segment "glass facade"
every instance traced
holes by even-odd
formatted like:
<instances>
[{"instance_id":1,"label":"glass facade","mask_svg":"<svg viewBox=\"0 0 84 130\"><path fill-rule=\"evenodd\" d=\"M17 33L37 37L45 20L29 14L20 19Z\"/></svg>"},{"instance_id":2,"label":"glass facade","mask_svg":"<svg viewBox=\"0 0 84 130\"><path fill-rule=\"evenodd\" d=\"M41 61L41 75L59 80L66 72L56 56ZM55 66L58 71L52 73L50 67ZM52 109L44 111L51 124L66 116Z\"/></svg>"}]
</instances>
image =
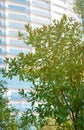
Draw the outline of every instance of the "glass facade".
<instances>
[{"instance_id":1,"label":"glass facade","mask_svg":"<svg viewBox=\"0 0 84 130\"><path fill-rule=\"evenodd\" d=\"M7 1L7 3L6 0L4 1L0 1L0 70L2 67L6 67L6 65L3 60L4 60L6 56L11 57L17 55L21 52L23 52L25 54L29 52L29 47L26 46L23 42L24 41L18 40L18 39L17 35L19 30L22 30L24 34L25 33L24 26L26 24L31 21L30 20L29 8L30 10L29 3L31 1L27 0L17 0ZM8 87L9 91L10 100L12 101L12 105L14 106L21 111L25 111L27 106L25 102L25 100L23 100L18 93L18 89L22 89L22 88L26 89L30 90L29 89L32 84L28 82L19 81L19 77L15 77L11 80L7 78L2 78L1 74L0 77L0 79L5 79L3 80L7 81L7 85L6 86ZM7 8L6 9L6 10L3 9ZM22 100L22 103L21 101ZM30 104L29 105L30 107Z\"/></svg>"}]
</instances>

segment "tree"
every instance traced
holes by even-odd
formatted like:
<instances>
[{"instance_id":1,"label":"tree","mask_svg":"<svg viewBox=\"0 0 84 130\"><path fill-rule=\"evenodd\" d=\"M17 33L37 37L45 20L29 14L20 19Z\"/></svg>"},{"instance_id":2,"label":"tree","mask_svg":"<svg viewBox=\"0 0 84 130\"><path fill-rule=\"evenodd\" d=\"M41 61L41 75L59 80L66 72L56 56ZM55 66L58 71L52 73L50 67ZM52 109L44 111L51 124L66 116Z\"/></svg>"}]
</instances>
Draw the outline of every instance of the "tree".
<instances>
[{"instance_id":1,"label":"tree","mask_svg":"<svg viewBox=\"0 0 84 130\"><path fill-rule=\"evenodd\" d=\"M81 15L81 17L84 16L84 0L80 0L79 2L79 0L75 0L74 3L75 7L74 5L74 8L77 13Z\"/></svg>"},{"instance_id":2,"label":"tree","mask_svg":"<svg viewBox=\"0 0 84 130\"><path fill-rule=\"evenodd\" d=\"M20 80L24 80L32 82L33 86L29 86L33 89L28 93L25 94L24 90L20 91L20 94L27 99L28 102L31 102L31 110L27 110L24 115L26 119L22 122L25 124L27 123L34 124L36 123L36 130L38 130L40 125L41 128L46 123L48 118L56 119L55 120L55 122L61 127L57 128L63 130L68 130L68 126L70 130L83 130L84 128L84 74L84 48L81 43L81 33L79 24L74 20L71 18L69 18L64 15L60 21L53 21L52 25L43 26L40 28L33 29L28 25L25 26L28 35L26 36L20 32L19 33L19 38L23 40L25 44L29 45L31 44L34 51L27 54L20 53L17 58L11 59L6 58L5 62L7 63L9 67L7 71L3 69L2 72L4 76L8 76L10 79L14 76L19 75ZM24 122L27 121L30 117L30 120L33 115L32 121Z\"/></svg>"},{"instance_id":3,"label":"tree","mask_svg":"<svg viewBox=\"0 0 84 130\"><path fill-rule=\"evenodd\" d=\"M54 119L49 118L48 124L44 126L43 127L41 130L56 130L57 127Z\"/></svg>"},{"instance_id":4,"label":"tree","mask_svg":"<svg viewBox=\"0 0 84 130\"><path fill-rule=\"evenodd\" d=\"M0 81L0 130L18 130L18 122L17 124L16 118L17 116L16 115L17 113L15 109L10 106L9 101L6 96L7 89L8 88L4 87L4 84L7 82L3 81Z\"/></svg>"},{"instance_id":5,"label":"tree","mask_svg":"<svg viewBox=\"0 0 84 130\"><path fill-rule=\"evenodd\" d=\"M83 33L83 38L84 36L84 0L75 0L74 4L74 8L75 12L79 14L81 16L82 20Z\"/></svg>"}]
</instances>

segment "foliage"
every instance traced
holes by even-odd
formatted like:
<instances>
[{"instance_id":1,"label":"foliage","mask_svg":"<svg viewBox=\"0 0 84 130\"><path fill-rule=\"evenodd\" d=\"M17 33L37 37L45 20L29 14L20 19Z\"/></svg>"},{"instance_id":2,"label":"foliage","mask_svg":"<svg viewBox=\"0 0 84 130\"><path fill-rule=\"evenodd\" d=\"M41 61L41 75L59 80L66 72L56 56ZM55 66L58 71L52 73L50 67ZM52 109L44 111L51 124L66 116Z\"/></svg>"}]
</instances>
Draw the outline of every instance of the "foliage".
<instances>
[{"instance_id":1,"label":"foliage","mask_svg":"<svg viewBox=\"0 0 84 130\"><path fill-rule=\"evenodd\" d=\"M84 44L84 0L75 0L74 7L75 12L79 14L81 16L82 20L82 31L83 35L82 33L83 41Z\"/></svg>"},{"instance_id":2,"label":"foliage","mask_svg":"<svg viewBox=\"0 0 84 130\"><path fill-rule=\"evenodd\" d=\"M70 126L70 130L83 130L84 128L84 74L84 48L81 43L81 33L79 25L76 21L71 18L69 18L64 15L60 21L55 21L50 25L40 27L42 28L33 29L28 25L25 26L28 35L26 36L20 32L19 31L19 36L25 43L25 44L29 45L31 44L34 51L31 53L26 54L20 53L17 58L11 59L13 58L9 59L7 57L5 61L9 66L7 73L3 68L2 72L4 76L8 76L10 79L14 76L19 75L20 80L24 80L32 82L32 91L26 94L25 95L24 90L20 91L20 94L27 99L28 102L31 102L31 110L28 109L27 112L30 112L30 115L26 113L25 115L26 117L24 121L22 121L29 124L36 122L36 125L43 127L43 125L48 122L47 121L46 119L50 118L55 119L56 123L60 126L65 127L64 130L68 130L68 126ZM32 116L34 115L35 119L31 117L31 113L32 111ZM26 122L26 118L31 119ZM36 127L36 130L40 129Z\"/></svg>"},{"instance_id":3,"label":"foliage","mask_svg":"<svg viewBox=\"0 0 84 130\"><path fill-rule=\"evenodd\" d=\"M0 130L18 130L18 125L16 120L16 116L17 112L16 113L15 109L10 106L9 101L6 96L7 88L3 86L5 85L3 84L7 83L4 81L0 81Z\"/></svg>"},{"instance_id":4,"label":"foliage","mask_svg":"<svg viewBox=\"0 0 84 130\"><path fill-rule=\"evenodd\" d=\"M50 118L49 117L48 122L45 126L43 126L41 130L56 130L57 126L57 124L56 124L54 119Z\"/></svg>"},{"instance_id":5,"label":"foliage","mask_svg":"<svg viewBox=\"0 0 84 130\"><path fill-rule=\"evenodd\" d=\"M83 17L84 17L84 0L75 0L74 4L75 6L74 7L75 11Z\"/></svg>"}]
</instances>

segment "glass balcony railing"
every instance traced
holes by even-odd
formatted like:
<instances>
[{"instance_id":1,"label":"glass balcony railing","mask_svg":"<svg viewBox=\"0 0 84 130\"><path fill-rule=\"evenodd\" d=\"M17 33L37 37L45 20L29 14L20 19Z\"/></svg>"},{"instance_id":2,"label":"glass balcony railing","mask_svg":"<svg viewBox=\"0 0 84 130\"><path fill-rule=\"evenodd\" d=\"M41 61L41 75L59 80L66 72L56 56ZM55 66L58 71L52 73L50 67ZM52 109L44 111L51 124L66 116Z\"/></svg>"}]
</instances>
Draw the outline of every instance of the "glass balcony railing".
<instances>
[{"instance_id":1,"label":"glass balcony railing","mask_svg":"<svg viewBox=\"0 0 84 130\"><path fill-rule=\"evenodd\" d=\"M37 22L42 24L46 23L44 24L50 24L50 19L46 18L37 17L33 16L32 19L32 21Z\"/></svg>"},{"instance_id":2,"label":"glass balcony railing","mask_svg":"<svg viewBox=\"0 0 84 130\"><path fill-rule=\"evenodd\" d=\"M0 35L6 35L6 33L4 32L0 32Z\"/></svg>"},{"instance_id":3,"label":"glass balcony railing","mask_svg":"<svg viewBox=\"0 0 84 130\"><path fill-rule=\"evenodd\" d=\"M6 51L0 51L0 54L6 54Z\"/></svg>"},{"instance_id":4,"label":"glass balcony railing","mask_svg":"<svg viewBox=\"0 0 84 130\"><path fill-rule=\"evenodd\" d=\"M1 14L0 12L0 17L5 17L5 14Z\"/></svg>"},{"instance_id":5,"label":"glass balcony railing","mask_svg":"<svg viewBox=\"0 0 84 130\"><path fill-rule=\"evenodd\" d=\"M16 11L29 12L30 10L28 8L21 6L9 5L8 4L8 9L15 10Z\"/></svg>"},{"instance_id":6,"label":"glass balcony railing","mask_svg":"<svg viewBox=\"0 0 84 130\"><path fill-rule=\"evenodd\" d=\"M15 107L18 111L19 110L22 112L26 111L27 108L31 108L31 107L30 103L25 103L27 104L23 103L21 104L17 103L14 103L16 104L12 104L14 108ZM33 128L32 130L34 130Z\"/></svg>"},{"instance_id":7,"label":"glass balcony railing","mask_svg":"<svg viewBox=\"0 0 84 130\"><path fill-rule=\"evenodd\" d=\"M0 64L5 64L5 62L4 61L0 61Z\"/></svg>"},{"instance_id":8,"label":"glass balcony railing","mask_svg":"<svg viewBox=\"0 0 84 130\"><path fill-rule=\"evenodd\" d=\"M11 100L25 100L23 99L22 99L20 95L16 96L18 95L11 95Z\"/></svg>"},{"instance_id":9,"label":"glass balcony railing","mask_svg":"<svg viewBox=\"0 0 84 130\"><path fill-rule=\"evenodd\" d=\"M22 42L18 42L20 41L16 42L17 41L14 42L10 41L9 44L9 45L20 46L26 47L27 45Z\"/></svg>"},{"instance_id":10,"label":"glass balcony railing","mask_svg":"<svg viewBox=\"0 0 84 130\"><path fill-rule=\"evenodd\" d=\"M33 0L32 3L33 5L38 6L43 8L43 7L47 9L49 9L50 3L49 2L41 1Z\"/></svg>"},{"instance_id":11,"label":"glass balcony railing","mask_svg":"<svg viewBox=\"0 0 84 130\"><path fill-rule=\"evenodd\" d=\"M0 9L5 8L5 6L0 4Z\"/></svg>"},{"instance_id":12,"label":"glass balcony railing","mask_svg":"<svg viewBox=\"0 0 84 130\"><path fill-rule=\"evenodd\" d=\"M43 16L48 16L49 17L50 16L50 12L45 10L42 10L32 9L32 12Z\"/></svg>"},{"instance_id":13,"label":"glass balcony railing","mask_svg":"<svg viewBox=\"0 0 84 130\"><path fill-rule=\"evenodd\" d=\"M22 112L26 111L27 108L31 108L31 104L29 103L27 103L20 106L20 111Z\"/></svg>"},{"instance_id":14,"label":"glass balcony railing","mask_svg":"<svg viewBox=\"0 0 84 130\"><path fill-rule=\"evenodd\" d=\"M27 0L13 0L11 1L18 2L25 3L29 3L31 1Z\"/></svg>"},{"instance_id":15,"label":"glass balcony railing","mask_svg":"<svg viewBox=\"0 0 84 130\"><path fill-rule=\"evenodd\" d=\"M30 19L31 18L24 16L26 15L21 15L13 14L9 14L8 17L13 19L20 20L29 21Z\"/></svg>"},{"instance_id":16,"label":"glass balcony railing","mask_svg":"<svg viewBox=\"0 0 84 130\"><path fill-rule=\"evenodd\" d=\"M30 89L31 85L33 87L32 83L31 82L21 81L20 81L18 76L13 77L13 79L11 81L10 79L6 77L7 78L2 77L1 73L0 75L0 79L6 81L7 82L6 86L9 90L9 88L13 89L17 89L15 88L20 89ZM15 96L11 97L14 98L14 97ZM1 67L0 69L2 69ZM16 85L16 83L17 83L17 84ZM21 97L20 96L20 98L21 98Z\"/></svg>"},{"instance_id":17,"label":"glass balcony railing","mask_svg":"<svg viewBox=\"0 0 84 130\"><path fill-rule=\"evenodd\" d=\"M19 23L9 22L9 26L12 27L24 29L25 27L23 23Z\"/></svg>"},{"instance_id":18,"label":"glass balcony railing","mask_svg":"<svg viewBox=\"0 0 84 130\"><path fill-rule=\"evenodd\" d=\"M9 49L11 50L7 53L13 55L17 55L21 52L24 52L22 53L26 54L30 51L28 50L21 50L17 49L19 50L15 49Z\"/></svg>"},{"instance_id":19,"label":"glass balcony railing","mask_svg":"<svg viewBox=\"0 0 84 130\"><path fill-rule=\"evenodd\" d=\"M0 44L6 44L6 42L4 41L0 41Z\"/></svg>"},{"instance_id":20,"label":"glass balcony railing","mask_svg":"<svg viewBox=\"0 0 84 130\"><path fill-rule=\"evenodd\" d=\"M5 23L0 23L0 26L6 26Z\"/></svg>"},{"instance_id":21,"label":"glass balcony railing","mask_svg":"<svg viewBox=\"0 0 84 130\"><path fill-rule=\"evenodd\" d=\"M17 104L12 104L12 106L18 110L20 110L20 104L19 103Z\"/></svg>"}]
</instances>

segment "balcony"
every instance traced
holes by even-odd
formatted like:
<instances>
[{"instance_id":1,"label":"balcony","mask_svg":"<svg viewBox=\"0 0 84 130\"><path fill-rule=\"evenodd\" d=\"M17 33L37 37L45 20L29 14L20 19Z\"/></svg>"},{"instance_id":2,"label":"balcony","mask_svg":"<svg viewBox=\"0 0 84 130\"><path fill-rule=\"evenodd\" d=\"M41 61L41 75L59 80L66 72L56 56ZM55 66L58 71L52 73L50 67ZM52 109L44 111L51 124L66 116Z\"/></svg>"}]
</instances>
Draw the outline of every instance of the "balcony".
<instances>
[{"instance_id":1,"label":"balcony","mask_svg":"<svg viewBox=\"0 0 84 130\"><path fill-rule=\"evenodd\" d=\"M6 54L6 51L1 51L0 49L0 54Z\"/></svg>"},{"instance_id":2,"label":"balcony","mask_svg":"<svg viewBox=\"0 0 84 130\"><path fill-rule=\"evenodd\" d=\"M3 45L7 43L4 41L0 41L0 45Z\"/></svg>"},{"instance_id":3,"label":"balcony","mask_svg":"<svg viewBox=\"0 0 84 130\"><path fill-rule=\"evenodd\" d=\"M5 23L0 23L0 26L6 26Z\"/></svg>"},{"instance_id":4,"label":"balcony","mask_svg":"<svg viewBox=\"0 0 84 130\"><path fill-rule=\"evenodd\" d=\"M23 6L18 6L12 5L8 5L8 8L6 8L12 10L16 11L25 12L26 13L27 11L27 14L30 10Z\"/></svg>"},{"instance_id":5,"label":"balcony","mask_svg":"<svg viewBox=\"0 0 84 130\"><path fill-rule=\"evenodd\" d=\"M45 10L33 8L32 11L32 13L34 13L41 16L50 17L50 12L47 10Z\"/></svg>"},{"instance_id":6,"label":"balcony","mask_svg":"<svg viewBox=\"0 0 84 130\"><path fill-rule=\"evenodd\" d=\"M28 47L27 45L22 42L18 42L20 41L16 42L17 41L14 42L10 41L12 42L9 42L9 45L17 46Z\"/></svg>"},{"instance_id":7,"label":"balcony","mask_svg":"<svg viewBox=\"0 0 84 130\"><path fill-rule=\"evenodd\" d=\"M0 33L1 36L5 36L7 34L4 32L0 32Z\"/></svg>"},{"instance_id":8,"label":"balcony","mask_svg":"<svg viewBox=\"0 0 84 130\"><path fill-rule=\"evenodd\" d=\"M26 111L27 108L31 108L31 103L28 103L21 105L20 110L22 112Z\"/></svg>"},{"instance_id":9,"label":"balcony","mask_svg":"<svg viewBox=\"0 0 84 130\"><path fill-rule=\"evenodd\" d=\"M1 4L0 5L0 9L6 8L5 7L5 6Z\"/></svg>"},{"instance_id":10,"label":"balcony","mask_svg":"<svg viewBox=\"0 0 84 130\"><path fill-rule=\"evenodd\" d=\"M30 21L30 17L28 17L21 15L13 14L9 14L8 17L9 18L17 20L25 21L26 22Z\"/></svg>"},{"instance_id":11,"label":"balcony","mask_svg":"<svg viewBox=\"0 0 84 130\"><path fill-rule=\"evenodd\" d=\"M0 64L5 64L3 60L0 60Z\"/></svg>"},{"instance_id":12,"label":"balcony","mask_svg":"<svg viewBox=\"0 0 84 130\"><path fill-rule=\"evenodd\" d=\"M1 14L0 12L0 17L5 17L5 14Z\"/></svg>"},{"instance_id":13,"label":"balcony","mask_svg":"<svg viewBox=\"0 0 84 130\"><path fill-rule=\"evenodd\" d=\"M11 95L11 100L25 100L19 96L21 95Z\"/></svg>"},{"instance_id":14,"label":"balcony","mask_svg":"<svg viewBox=\"0 0 84 130\"><path fill-rule=\"evenodd\" d=\"M12 27L20 29L18 28L23 29L25 28L25 24L21 23L9 22L9 26Z\"/></svg>"},{"instance_id":15,"label":"balcony","mask_svg":"<svg viewBox=\"0 0 84 130\"><path fill-rule=\"evenodd\" d=\"M50 7L50 3L45 1L41 1L33 0L32 3L32 5L37 6L42 8L49 9Z\"/></svg>"},{"instance_id":16,"label":"balcony","mask_svg":"<svg viewBox=\"0 0 84 130\"><path fill-rule=\"evenodd\" d=\"M13 2L24 3L25 4L30 3L30 0L12 0Z\"/></svg>"}]
</instances>

